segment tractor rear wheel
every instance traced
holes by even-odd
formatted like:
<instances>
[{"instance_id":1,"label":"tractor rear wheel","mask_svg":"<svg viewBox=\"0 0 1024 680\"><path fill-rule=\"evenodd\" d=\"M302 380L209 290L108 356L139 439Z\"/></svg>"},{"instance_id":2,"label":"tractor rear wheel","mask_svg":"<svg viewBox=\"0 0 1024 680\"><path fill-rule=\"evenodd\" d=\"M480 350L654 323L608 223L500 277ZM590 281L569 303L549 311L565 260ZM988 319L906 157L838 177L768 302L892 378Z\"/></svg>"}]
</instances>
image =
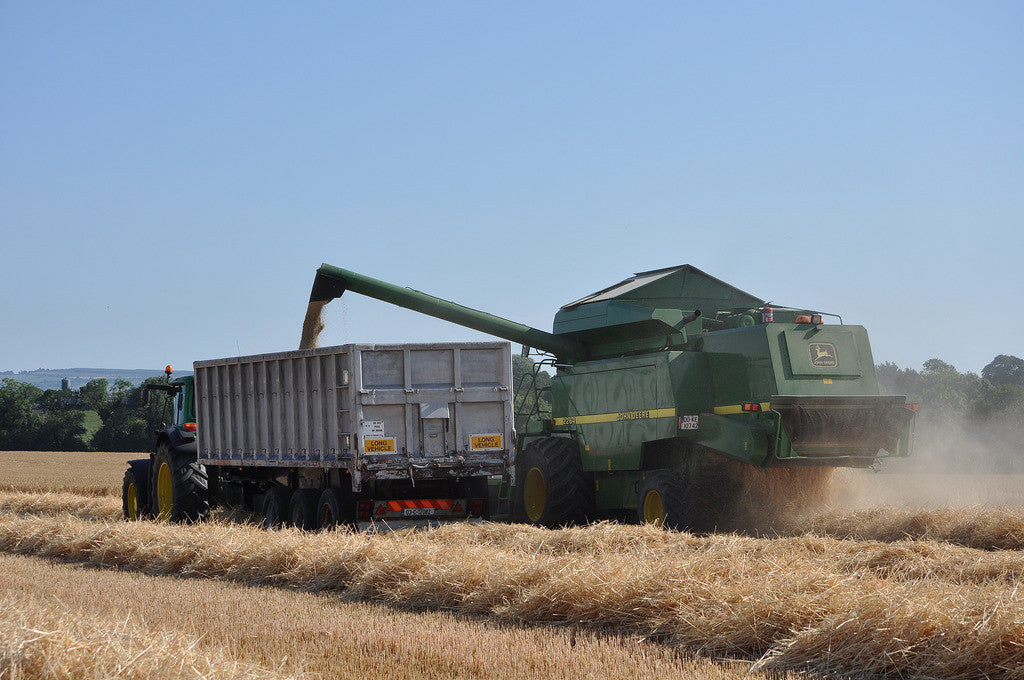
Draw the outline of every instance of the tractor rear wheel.
<instances>
[{"instance_id":1,"label":"tractor rear wheel","mask_svg":"<svg viewBox=\"0 0 1024 680\"><path fill-rule=\"evenodd\" d=\"M647 471L639 493L638 504L638 518L641 523L672 529L687 529L691 527L694 517L693 500L684 476L680 471L667 469Z\"/></svg>"},{"instance_id":2,"label":"tractor rear wheel","mask_svg":"<svg viewBox=\"0 0 1024 680\"><path fill-rule=\"evenodd\" d=\"M279 486L274 486L267 490L264 500L264 528L269 529L278 529L285 525L289 517L289 503L291 495L291 491L287 487Z\"/></svg>"},{"instance_id":3,"label":"tractor rear wheel","mask_svg":"<svg viewBox=\"0 0 1024 680\"><path fill-rule=\"evenodd\" d=\"M152 481L152 492L149 497L155 501L152 505L159 520L172 522L195 521L205 518L209 510L208 478L205 466L198 463L195 454L173 448L168 441L162 441L158 446L153 462Z\"/></svg>"},{"instance_id":4,"label":"tractor rear wheel","mask_svg":"<svg viewBox=\"0 0 1024 680\"><path fill-rule=\"evenodd\" d=\"M129 466L124 475L122 491L122 509L124 519L131 521L139 520L150 515L148 497L148 475L133 466ZM145 471L149 470L149 461L146 460ZM137 479L137 473L142 475L142 479Z\"/></svg>"},{"instance_id":5,"label":"tractor rear wheel","mask_svg":"<svg viewBox=\"0 0 1024 680\"><path fill-rule=\"evenodd\" d=\"M311 531L318 528L317 506L319 499L319 492L314 489L305 488L294 491L291 497L289 505L289 523L296 528Z\"/></svg>"},{"instance_id":6,"label":"tractor rear wheel","mask_svg":"<svg viewBox=\"0 0 1024 680\"><path fill-rule=\"evenodd\" d=\"M553 528L560 526L586 522L594 511L594 485L582 469L578 444L572 439L560 437L543 437L531 441L524 449L517 497L528 522Z\"/></svg>"}]
</instances>

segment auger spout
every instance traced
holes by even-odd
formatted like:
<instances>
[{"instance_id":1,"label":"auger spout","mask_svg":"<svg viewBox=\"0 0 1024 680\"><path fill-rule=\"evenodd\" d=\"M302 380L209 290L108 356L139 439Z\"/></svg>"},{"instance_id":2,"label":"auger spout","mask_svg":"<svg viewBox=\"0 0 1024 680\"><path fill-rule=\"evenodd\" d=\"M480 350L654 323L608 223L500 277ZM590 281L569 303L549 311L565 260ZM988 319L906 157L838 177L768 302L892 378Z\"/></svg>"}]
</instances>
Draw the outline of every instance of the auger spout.
<instances>
[{"instance_id":1,"label":"auger spout","mask_svg":"<svg viewBox=\"0 0 1024 680\"><path fill-rule=\"evenodd\" d=\"M318 270L313 285L310 298L310 310L316 306L317 313L324 304L348 291L357 293L460 325L553 354L561 361L569 364L585 359L586 353L585 347L574 339L563 337L408 288L392 284L323 263ZM303 344L309 344L304 330Z\"/></svg>"}]
</instances>

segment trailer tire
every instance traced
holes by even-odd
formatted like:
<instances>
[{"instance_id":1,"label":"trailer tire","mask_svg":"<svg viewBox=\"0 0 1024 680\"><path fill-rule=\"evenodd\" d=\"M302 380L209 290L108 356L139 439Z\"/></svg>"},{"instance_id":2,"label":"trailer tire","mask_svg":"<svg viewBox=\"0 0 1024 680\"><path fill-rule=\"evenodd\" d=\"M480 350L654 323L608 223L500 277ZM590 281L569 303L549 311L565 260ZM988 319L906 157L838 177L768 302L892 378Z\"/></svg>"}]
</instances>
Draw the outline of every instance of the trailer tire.
<instances>
[{"instance_id":1,"label":"trailer tire","mask_svg":"<svg viewBox=\"0 0 1024 680\"><path fill-rule=\"evenodd\" d=\"M586 522L594 512L594 486L582 468L578 444L575 440L563 437L543 437L532 440L525 448L523 455L522 474L518 479L517 498L528 522L552 528Z\"/></svg>"},{"instance_id":2,"label":"trailer tire","mask_svg":"<svg viewBox=\"0 0 1024 680\"><path fill-rule=\"evenodd\" d=\"M148 474L150 465L148 460L138 461L139 465L130 465L124 475L122 490L122 508L124 520L136 521L150 516L148 486Z\"/></svg>"},{"instance_id":3,"label":"trailer tire","mask_svg":"<svg viewBox=\"0 0 1024 680\"><path fill-rule=\"evenodd\" d=\"M264 519L264 529L279 529L288 524L291 490L282 486L272 486L265 494L263 507Z\"/></svg>"},{"instance_id":4,"label":"trailer tire","mask_svg":"<svg viewBox=\"0 0 1024 680\"><path fill-rule=\"evenodd\" d=\"M685 477L680 471L668 469L661 469L647 472L639 492L637 513L640 523L671 529L683 530L692 528L694 518L694 509L693 498Z\"/></svg>"},{"instance_id":5,"label":"trailer tire","mask_svg":"<svg viewBox=\"0 0 1024 680\"><path fill-rule=\"evenodd\" d=\"M319 493L314 489L304 488L293 492L290 500L288 517L290 525L303 530L310 531L318 529L318 509Z\"/></svg>"},{"instance_id":6,"label":"trailer tire","mask_svg":"<svg viewBox=\"0 0 1024 680\"><path fill-rule=\"evenodd\" d=\"M159 520L175 522L197 521L206 517L209 510L209 483L206 468L197 462L195 453L172 447L169 441L164 440L159 443L153 461L150 494L153 510Z\"/></svg>"},{"instance_id":7,"label":"trailer tire","mask_svg":"<svg viewBox=\"0 0 1024 680\"><path fill-rule=\"evenodd\" d=\"M354 507L351 502L346 504L342 490L334 487L329 487L324 489L320 495L317 507L317 517L320 530L331 530L340 526L356 527L356 521Z\"/></svg>"}]
</instances>

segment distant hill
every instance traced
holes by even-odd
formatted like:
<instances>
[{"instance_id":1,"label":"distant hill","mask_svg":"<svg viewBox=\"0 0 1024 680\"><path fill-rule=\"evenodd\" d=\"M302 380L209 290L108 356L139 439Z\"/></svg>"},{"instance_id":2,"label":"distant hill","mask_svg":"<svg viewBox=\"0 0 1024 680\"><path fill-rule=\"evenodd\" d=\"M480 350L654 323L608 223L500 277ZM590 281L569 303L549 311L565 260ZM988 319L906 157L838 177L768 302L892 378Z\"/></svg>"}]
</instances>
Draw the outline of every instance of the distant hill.
<instances>
[{"instance_id":1,"label":"distant hill","mask_svg":"<svg viewBox=\"0 0 1024 680\"><path fill-rule=\"evenodd\" d=\"M114 369L92 368L66 368L64 369L38 369L31 371L0 371L0 379L11 378L17 381L34 385L44 390L61 388L62 379L68 378L71 390L76 390L91 380L98 378L106 378L112 386L116 380L126 380L135 385L142 383L146 378L163 376L162 371L150 369ZM174 376L191 375L191 371L175 371Z\"/></svg>"}]
</instances>

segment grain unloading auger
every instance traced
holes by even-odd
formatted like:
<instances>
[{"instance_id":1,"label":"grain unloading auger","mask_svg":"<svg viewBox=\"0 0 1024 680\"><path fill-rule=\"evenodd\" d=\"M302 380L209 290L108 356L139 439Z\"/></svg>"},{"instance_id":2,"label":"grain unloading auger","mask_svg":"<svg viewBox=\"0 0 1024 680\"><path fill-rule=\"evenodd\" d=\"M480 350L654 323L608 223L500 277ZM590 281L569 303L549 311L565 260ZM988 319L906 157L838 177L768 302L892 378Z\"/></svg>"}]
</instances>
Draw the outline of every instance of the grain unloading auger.
<instances>
[{"instance_id":1,"label":"grain unloading auger","mask_svg":"<svg viewBox=\"0 0 1024 680\"><path fill-rule=\"evenodd\" d=\"M880 396L866 330L862 326L823 323L822 314L809 310L775 307L688 265L642 273L562 307L555 315L552 334L416 291L325 264L318 270L311 296L311 310L349 290L516 342L555 355L557 371L552 380L552 417L532 419L518 436L516 474L505 494L521 518L552 526L603 516L624 516L635 512L642 521L693 528L719 527L739 489L733 461L765 469L784 467L868 467L882 456L909 456L916 408L901 397Z\"/></svg>"}]
</instances>

